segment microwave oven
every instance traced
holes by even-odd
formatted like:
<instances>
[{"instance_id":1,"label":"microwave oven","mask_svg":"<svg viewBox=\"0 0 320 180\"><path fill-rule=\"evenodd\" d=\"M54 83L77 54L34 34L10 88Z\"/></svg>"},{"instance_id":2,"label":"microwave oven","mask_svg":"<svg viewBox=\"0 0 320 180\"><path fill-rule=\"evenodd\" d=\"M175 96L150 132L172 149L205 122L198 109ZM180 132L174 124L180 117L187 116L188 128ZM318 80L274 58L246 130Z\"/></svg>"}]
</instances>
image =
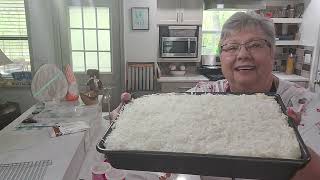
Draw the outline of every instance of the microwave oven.
<instances>
[{"instance_id":1,"label":"microwave oven","mask_svg":"<svg viewBox=\"0 0 320 180\"><path fill-rule=\"evenodd\" d=\"M161 48L160 57L163 58L195 58L197 57L198 45L197 37L162 37L161 40Z\"/></svg>"}]
</instances>

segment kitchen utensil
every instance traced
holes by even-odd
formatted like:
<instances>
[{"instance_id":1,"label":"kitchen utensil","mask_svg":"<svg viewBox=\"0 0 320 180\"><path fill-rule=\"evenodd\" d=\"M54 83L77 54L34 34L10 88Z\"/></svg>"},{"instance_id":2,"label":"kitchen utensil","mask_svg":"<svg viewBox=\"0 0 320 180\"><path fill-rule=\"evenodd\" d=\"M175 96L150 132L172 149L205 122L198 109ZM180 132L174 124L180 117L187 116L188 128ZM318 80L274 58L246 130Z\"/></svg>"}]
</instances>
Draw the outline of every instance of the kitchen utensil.
<instances>
[{"instance_id":1,"label":"kitchen utensil","mask_svg":"<svg viewBox=\"0 0 320 180\"><path fill-rule=\"evenodd\" d=\"M106 178L109 180L125 180L126 178L126 172L123 170L118 169L114 168L110 168L112 169L108 169L106 172Z\"/></svg>"},{"instance_id":2,"label":"kitchen utensil","mask_svg":"<svg viewBox=\"0 0 320 180\"><path fill-rule=\"evenodd\" d=\"M90 105L97 104L98 102L98 94L94 91L89 91L87 92L80 92L80 96L82 101L83 101L85 105Z\"/></svg>"},{"instance_id":3,"label":"kitchen utensil","mask_svg":"<svg viewBox=\"0 0 320 180\"><path fill-rule=\"evenodd\" d=\"M0 164L0 169L1 179L7 179L5 180L14 179L20 180L25 179L39 180L43 180L47 171L48 167L52 165L52 160L41 160L39 161L19 162L15 163L5 164Z\"/></svg>"},{"instance_id":4,"label":"kitchen utensil","mask_svg":"<svg viewBox=\"0 0 320 180\"><path fill-rule=\"evenodd\" d=\"M96 146L98 152L106 154L111 165L116 168L136 170L162 172L167 172L189 174L194 174L211 176L232 177L251 179L267 179L271 180L280 179L278 180L290 179L295 172L306 164L310 159L310 155L298 131L291 118L288 118L288 123L293 129L300 145L301 155L301 159L289 159L271 158L253 157L207 154L181 153L150 151L120 151L113 151L109 150L105 147L108 143L107 137L112 132L114 123L110 126L102 139ZM287 111L279 95L275 94L266 94L275 98L284 113ZM227 95L227 93L214 93L221 95ZM194 93L198 95L203 93Z\"/></svg>"},{"instance_id":5,"label":"kitchen utensil","mask_svg":"<svg viewBox=\"0 0 320 180\"><path fill-rule=\"evenodd\" d=\"M214 55L201 55L201 62L203 66L211 66L220 65L221 63L217 61L217 57Z\"/></svg>"},{"instance_id":6,"label":"kitchen utensil","mask_svg":"<svg viewBox=\"0 0 320 180\"><path fill-rule=\"evenodd\" d=\"M97 162L92 166L91 170L92 174L92 180L106 180L105 173L106 175L106 172L112 168L110 164L106 162Z\"/></svg>"}]
</instances>

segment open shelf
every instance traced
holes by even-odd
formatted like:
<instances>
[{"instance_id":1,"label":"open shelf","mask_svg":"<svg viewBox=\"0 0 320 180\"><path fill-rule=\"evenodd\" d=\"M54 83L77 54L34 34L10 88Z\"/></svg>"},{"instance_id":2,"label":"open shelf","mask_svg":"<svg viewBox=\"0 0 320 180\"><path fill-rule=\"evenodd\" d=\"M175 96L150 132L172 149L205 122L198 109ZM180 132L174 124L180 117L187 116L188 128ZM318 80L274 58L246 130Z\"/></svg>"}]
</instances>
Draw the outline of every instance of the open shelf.
<instances>
[{"instance_id":1,"label":"open shelf","mask_svg":"<svg viewBox=\"0 0 320 180\"><path fill-rule=\"evenodd\" d=\"M272 73L277 77L282 80L285 80L293 82L308 82L309 80L309 79L299 75L293 74L289 74L291 75L286 74L283 72L277 72L273 71Z\"/></svg>"},{"instance_id":2,"label":"open shelf","mask_svg":"<svg viewBox=\"0 0 320 180\"><path fill-rule=\"evenodd\" d=\"M303 19L301 18L272 18L273 22L276 23L281 23L286 24L284 23L291 24L297 24L302 23Z\"/></svg>"},{"instance_id":3,"label":"open shelf","mask_svg":"<svg viewBox=\"0 0 320 180\"><path fill-rule=\"evenodd\" d=\"M300 45L300 41L298 40L276 40L276 43L274 43L278 46L282 46L281 45L285 46L294 45Z\"/></svg>"}]
</instances>

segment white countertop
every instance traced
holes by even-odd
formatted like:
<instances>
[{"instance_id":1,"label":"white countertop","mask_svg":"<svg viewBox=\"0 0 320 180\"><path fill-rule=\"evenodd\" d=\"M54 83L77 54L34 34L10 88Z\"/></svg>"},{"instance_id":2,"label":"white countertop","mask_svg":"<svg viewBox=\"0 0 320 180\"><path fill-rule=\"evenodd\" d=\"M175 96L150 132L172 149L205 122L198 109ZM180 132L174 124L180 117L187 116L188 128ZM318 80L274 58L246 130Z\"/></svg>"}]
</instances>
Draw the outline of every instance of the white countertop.
<instances>
[{"instance_id":1,"label":"white countertop","mask_svg":"<svg viewBox=\"0 0 320 180\"><path fill-rule=\"evenodd\" d=\"M0 162L5 164L10 163L28 162L32 161L33 162L43 160L52 160L52 165L49 166L44 176L43 180L75 180L77 177L87 151L91 142L92 137L95 136L94 132L96 127L91 126L88 131L51 138L49 135L48 128L44 127L40 128L26 129L22 129L16 130L16 126L26 118L34 111L35 107L33 106L1 131L0 132ZM80 108L73 109L77 112L81 112L78 117L69 117L68 122L82 120L87 122L91 125L97 120L97 117L101 117L101 107L97 105L93 105L91 106L77 106ZM58 106L65 110L65 106Z\"/></svg>"},{"instance_id":2,"label":"white countertop","mask_svg":"<svg viewBox=\"0 0 320 180\"><path fill-rule=\"evenodd\" d=\"M102 118L102 122L98 123L101 127L100 132L95 133L98 135L93 139L93 142L90 147L88 151L85 159L81 167L81 169L79 175L77 179L81 179L90 180L92 175L91 174L91 168L93 164L104 161L105 158L103 154L97 152L96 148L96 144L100 141L108 127L109 122ZM149 172L145 171L141 171L125 170L126 172L126 179L131 180L140 180L144 179L151 180L159 180L158 175L164 173ZM200 176L196 175L179 174L175 174L173 179L172 177L170 180L177 180L181 179L188 180L200 180ZM106 116L108 114L106 113L102 113L102 116Z\"/></svg>"},{"instance_id":3,"label":"white countertop","mask_svg":"<svg viewBox=\"0 0 320 180\"><path fill-rule=\"evenodd\" d=\"M298 127L299 131L307 146L311 147L319 156L320 154L320 110L319 112L320 106L320 94L315 94L314 97L311 102L308 103L306 107L306 111L302 113L301 122L299 126Z\"/></svg>"},{"instance_id":4,"label":"white countertop","mask_svg":"<svg viewBox=\"0 0 320 180\"><path fill-rule=\"evenodd\" d=\"M309 80L310 79L294 74L289 75L282 72L273 72L274 75L280 79L283 80L294 82L308 82Z\"/></svg>"},{"instance_id":5,"label":"white countertop","mask_svg":"<svg viewBox=\"0 0 320 180\"><path fill-rule=\"evenodd\" d=\"M208 81L210 80L206 77L202 75L198 74L197 75L193 75L177 76L163 76L159 78L158 77L158 82L162 83L165 82L197 82L204 81Z\"/></svg>"}]
</instances>

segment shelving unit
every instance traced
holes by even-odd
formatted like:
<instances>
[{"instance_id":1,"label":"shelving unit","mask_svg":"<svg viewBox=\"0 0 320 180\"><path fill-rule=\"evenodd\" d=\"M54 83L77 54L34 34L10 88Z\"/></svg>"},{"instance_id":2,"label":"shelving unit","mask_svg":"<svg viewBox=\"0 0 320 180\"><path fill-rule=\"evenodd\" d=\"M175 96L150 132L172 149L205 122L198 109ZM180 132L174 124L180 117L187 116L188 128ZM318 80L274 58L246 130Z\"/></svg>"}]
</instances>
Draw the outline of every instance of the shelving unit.
<instances>
[{"instance_id":1,"label":"shelving unit","mask_svg":"<svg viewBox=\"0 0 320 180\"><path fill-rule=\"evenodd\" d=\"M280 79L289 81L294 82L308 82L309 80L309 79L295 74L291 74L289 75L282 72L275 72L274 70L273 74Z\"/></svg>"},{"instance_id":2,"label":"shelving unit","mask_svg":"<svg viewBox=\"0 0 320 180\"><path fill-rule=\"evenodd\" d=\"M285 25L292 24L296 24L298 25L302 23L303 19L301 18L271 18L275 24L281 24ZM279 46L296 46L300 45L300 41L298 40L276 40L276 45Z\"/></svg>"},{"instance_id":3,"label":"shelving unit","mask_svg":"<svg viewBox=\"0 0 320 180\"><path fill-rule=\"evenodd\" d=\"M279 23L284 24L298 24L302 23L303 19L301 18L270 18L272 19L274 23L279 24Z\"/></svg>"},{"instance_id":4,"label":"shelving unit","mask_svg":"<svg viewBox=\"0 0 320 180\"><path fill-rule=\"evenodd\" d=\"M304 77L300 75L294 74L288 75L282 72L273 72L274 75L280 79L289 81L294 82L298 84L303 87L307 87L307 86L309 79ZM303 19L301 18L272 18L272 21L279 26L282 26L282 28L288 29L288 26L299 26L303 21ZM297 46L295 47L301 46L300 40L296 39L292 40L276 40L276 46Z\"/></svg>"},{"instance_id":5,"label":"shelving unit","mask_svg":"<svg viewBox=\"0 0 320 180\"><path fill-rule=\"evenodd\" d=\"M276 43L274 43L278 46L296 46L300 45L300 41L298 40L276 40Z\"/></svg>"}]
</instances>

